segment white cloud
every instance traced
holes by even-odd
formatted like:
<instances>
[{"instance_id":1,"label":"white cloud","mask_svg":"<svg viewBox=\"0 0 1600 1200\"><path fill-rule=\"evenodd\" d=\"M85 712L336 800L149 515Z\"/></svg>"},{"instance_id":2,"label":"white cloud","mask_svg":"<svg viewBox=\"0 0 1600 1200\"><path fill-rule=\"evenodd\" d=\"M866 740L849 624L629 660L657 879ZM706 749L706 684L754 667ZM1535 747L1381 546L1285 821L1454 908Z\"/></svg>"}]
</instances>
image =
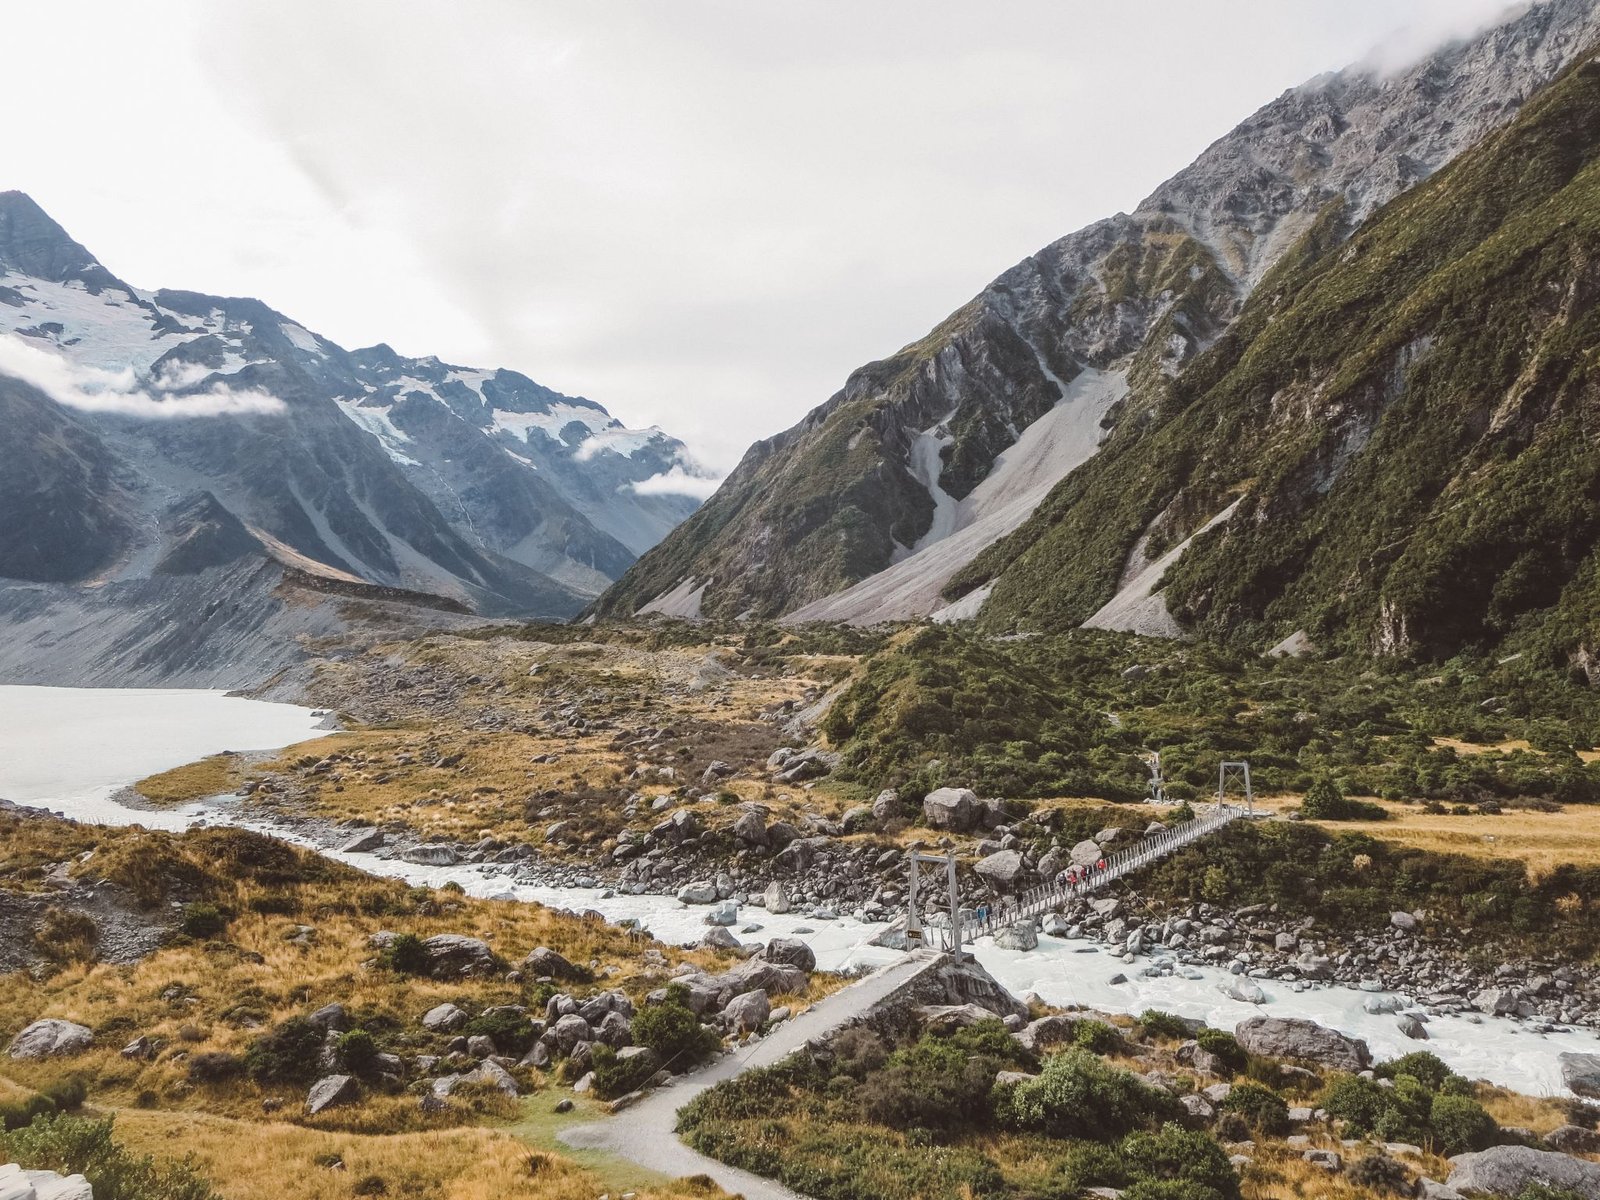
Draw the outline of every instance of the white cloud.
<instances>
[{"instance_id":1,"label":"white cloud","mask_svg":"<svg viewBox=\"0 0 1600 1200\"><path fill-rule=\"evenodd\" d=\"M720 478L711 478L691 474L678 464L668 471L635 483L628 489L639 495L683 495L703 499L709 498L724 481Z\"/></svg>"},{"instance_id":2,"label":"white cloud","mask_svg":"<svg viewBox=\"0 0 1600 1200\"><path fill-rule=\"evenodd\" d=\"M165 377L153 387L141 386L132 369L112 371L82 366L15 335L0 336L0 374L8 374L40 390L57 403L81 412L145 419L174 419L282 413L286 409L282 400L258 389L233 389L219 382L206 391L177 395L163 389L173 387L173 377Z\"/></svg>"}]
</instances>

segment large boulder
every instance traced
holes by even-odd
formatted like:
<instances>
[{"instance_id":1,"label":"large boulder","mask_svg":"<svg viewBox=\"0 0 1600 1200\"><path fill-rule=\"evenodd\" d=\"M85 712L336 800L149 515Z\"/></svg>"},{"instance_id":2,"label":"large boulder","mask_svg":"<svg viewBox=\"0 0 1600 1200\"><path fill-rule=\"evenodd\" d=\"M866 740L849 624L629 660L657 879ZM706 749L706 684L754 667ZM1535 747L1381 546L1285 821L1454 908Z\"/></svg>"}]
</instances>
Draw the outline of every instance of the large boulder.
<instances>
[{"instance_id":1,"label":"large boulder","mask_svg":"<svg viewBox=\"0 0 1600 1200\"><path fill-rule=\"evenodd\" d=\"M997 948L1015 951L1028 951L1038 948L1038 936L1036 928L1031 918L1014 922L1001 930L994 936L994 943Z\"/></svg>"},{"instance_id":2,"label":"large boulder","mask_svg":"<svg viewBox=\"0 0 1600 1200\"><path fill-rule=\"evenodd\" d=\"M1248 1052L1259 1056L1307 1061L1354 1073L1371 1067L1372 1057L1367 1044L1309 1020L1259 1016L1240 1022L1235 1031L1236 1041Z\"/></svg>"},{"instance_id":3,"label":"large boulder","mask_svg":"<svg viewBox=\"0 0 1600 1200\"><path fill-rule=\"evenodd\" d=\"M1451 1170L1445 1184L1459 1192L1514 1197L1533 1184L1592 1198L1600 1198L1600 1164L1552 1151L1537 1150L1524 1146L1506 1145L1450 1158Z\"/></svg>"},{"instance_id":4,"label":"large boulder","mask_svg":"<svg viewBox=\"0 0 1600 1200\"><path fill-rule=\"evenodd\" d=\"M1074 866L1081 867L1092 865L1102 857L1102 851L1099 843L1092 840L1086 840L1078 843L1072 847L1069 853L1069 859Z\"/></svg>"},{"instance_id":5,"label":"large boulder","mask_svg":"<svg viewBox=\"0 0 1600 1200\"><path fill-rule=\"evenodd\" d=\"M24 1170L18 1163L0 1165L0 1200L93 1200L93 1188L81 1174L63 1176L53 1171L45 1170Z\"/></svg>"},{"instance_id":6,"label":"large boulder","mask_svg":"<svg viewBox=\"0 0 1600 1200\"><path fill-rule=\"evenodd\" d=\"M1022 854L1015 850L1002 850L984 857L975 865L974 870L995 893L1008 894L1016 889L1026 869Z\"/></svg>"},{"instance_id":7,"label":"large boulder","mask_svg":"<svg viewBox=\"0 0 1600 1200\"><path fill-rule=\"evenodd\" d=\"M923 802L924 818L929 827L950 832L961 833L971 832L977 824L979 813L978 797L970 789L946 787L928 793Z\"/></svg>"},{"instance_id":8,"label":"large boulder","mask_svg":"<svg viewBox=\"0 0 1600 1200\"><path fill-rule=\"evenodd\" d=\"M93 1032L85 1026L61 1019L42 1019L32 1023L19 1032L10 1043L7 1054L14 1059L34 1060L83 1053L93 1044Z\"/></svg>"},{"instance_id":9,"label":"large boulder","mask_svg":"<svg viewBox=\"0 0 1600 1200\"><path fill-rule=\"evenodd\" d=\"M425 939L422 945L428 957L430 974L437 978L447 978L455 976L492 973L498 967L494 955L487 943L479 939L457 934L439 934Z\"/></svg>"},{"instance_id":10,"label":"large boulder","mask_svg":"<svg viewBox=\"0 0 1600 1200\"><path fill-rule=\"evenodd\" d=\"M676 898L685 905L712 904L717 903L718 895L715 883L710 880L697 880L684 885L677 890Z\"/></svg>"},{"instance_id":11,"label":"large boulder","mask_svg":"<svg viewBox=\"0 0 1600 1200\"><path fill-rule=\"evenodd\" d=\"M541 946L530 952L522 962L520 968L525 976L534 978L547 977L563 981L582 981L588 978L588 972L576 966L563 956L549 948Z\"/></svg>"},{"instance_id":12,"label":"large boulder","mask_svg":"<svg viewBox=\"0 0 1600 1200\"><path fill-rule=\"evenodd\" d=\"M330 1108L354 1102L359 1097L359 1086L353 1075L337 1074L321 1078L310 1088L305 1105L306 1114L311 1117Z\"/></svg>"},{"instance_id":13,"label":"large boulder","mask_svg":"<svg viewBox=\"0 0 1600 1200\"><path fill-rule=\"evenodd\" d=\"M770 1017L771 1007L769 998L765 990L757 989L740 994L728 1003L722 1014L724 1026L735 1035L759 1030Z\"/></svg>"},{"instance_id":14,"label":"large boulder","mask_svg":"<svg viewBox=\"0 0 1600 1200\"><path fill-rule=\"evenodd\" d=\"M903 808L898 791L891 789L885 789L878 794L873 803L871 809L873 817L881 823L903 815Z\"/></svg>"},{"instance_id":15,"label":"large boulder","mask_svg":"<svg viewBox=\"0 0 1600 1200\"><path fill-rule=\"evenodd\" d=\"M469 1018L467 1013L453 1003L445 1002L429 1010L421 1019L422 1026L432 1032L452 1032L466 1023Z\"/></svg>"},{"instance_id":16,"label":"large boulder","mask_svg":"<svg viewBox=\"0 0 1600 1200\"><path fill-rule=\"evenodd\" d=\"M1600 1100L1600 1055L1588 1053L1563 1052L1558 1056L1564 1084L1577 1095Z\"/></svg>"},{"instance_id":17,"label":"large boulder","mask_svg":"<svg viewBox=\"0 0 1600 1200\"><path fill-rule=\"evenodd\" d=\"M803 994L809 987L809 974L796 966L752 958L724 973L710 977L704 984L712 993L737 995L760 989L771 995L790 994Z\"/></svg>"},{"instance_id":18,"label":"large boulder","mask_svg":"<svg viewBox=\"0 0 1600 1200\"><path fill-rule=\"evenodd\" d=\"M776 914L786 914L791 911L792 905L787 889L782 881L773 881L766 889L763 896L765 907L768 912Z\"/></svg>"},{"instance_id":19,"label":"large boulder","mask_svg":"<svg viewBox=\"0 0 1600 1200\"><path fill-rule=\"evenodd\" d=\"M766 823L761 811L749 810L739 817L732 827L732 834L739 841L755 847L765 847L768 843Z\"/></svg>"},{"instance_id":20,"label":"large boulder","mask_svg":"<svg viewBox=\"0 0 1600 1200\"><path fill-rule=\"evenodd\" d=\"M789 965L805 972L810 972L816 969L816 956L811 947L801 939L779 937L769 941L759 956L766 961Z\"/></svg>"},{"instance_id":21,"label":"large boulder","mask_svg":"<svg viewBox=\"0 0 1600 1200\"><path fill-rule=\"evenodd\" d=\"M448 866L456 864L459 856L456 847L447 843L425 843L409 848L400 855L403 860L414 864L436 866Z\"/></svg>"},{"instance_id":22,"label":"large boulder","mask_svg":"<svg viewBox=\"0 0 1600 1200\"><path fill-rule=\"evenodd\" d=\"M557 1057L568 1056L579 1042L593 1041L594 1034L590 1024L582 1017L573 1012L561 1017L547 1030L542 1039Z\"/></svg>"},{"instance_id":23,"label":"large boulder","mask_svg":"<svg viewBox=\"0 0 1600 1200\"><path fill-rule=\"evenodd\" d=\"M1230 998L1240 1002L1260 1005L1267 1001L1266 992L1253 980L1246 976L1231 977L1220 985L1218 989Z\"/></svg>"}]
</instances>

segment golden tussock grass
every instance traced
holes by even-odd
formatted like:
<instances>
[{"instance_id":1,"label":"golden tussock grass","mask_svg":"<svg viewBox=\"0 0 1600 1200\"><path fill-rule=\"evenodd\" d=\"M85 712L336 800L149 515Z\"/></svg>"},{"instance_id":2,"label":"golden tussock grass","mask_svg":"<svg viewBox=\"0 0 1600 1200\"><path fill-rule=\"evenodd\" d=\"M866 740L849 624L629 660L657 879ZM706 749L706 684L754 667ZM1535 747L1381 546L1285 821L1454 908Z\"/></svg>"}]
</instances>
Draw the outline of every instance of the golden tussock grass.
<instances>
[{"instance_id":1,"label":"golden tussock grass","mask_svg":"<svg viewBox=\"0 0 1600 1200\"><path fill-rule=\"evenodd\" d=\"M127 1111L116 1114L117 1138L133 1151L177 1159L189 1154L228 1200L348 1200L359 1182L374 1176L384 1181L384 1195L415 1200L594 1200L611 1182L559 1156L534 1150L505 1132L482 1129L458 1129L378 1136L322 1132L286 1124L244 1123L205 1113L155 1113ZM641 1200L687 1200L722 1195L721 1191L663 1181L639 1193ZM345 1165L337 1171L321 1164L336 1155Z\"/></svg>"},{"instance_id":2,"label":"golden tussock grass","mask_svg":"<svg viewBox=\"0 0 1600 1200\"><path fill-rule=\"evenodd\" d=\"M242 784L247 775L246 760L237 755L219 754L139 780L133 788L150 803L160 806L181 804L231 792Z\"/></svg>"}]
</instances>

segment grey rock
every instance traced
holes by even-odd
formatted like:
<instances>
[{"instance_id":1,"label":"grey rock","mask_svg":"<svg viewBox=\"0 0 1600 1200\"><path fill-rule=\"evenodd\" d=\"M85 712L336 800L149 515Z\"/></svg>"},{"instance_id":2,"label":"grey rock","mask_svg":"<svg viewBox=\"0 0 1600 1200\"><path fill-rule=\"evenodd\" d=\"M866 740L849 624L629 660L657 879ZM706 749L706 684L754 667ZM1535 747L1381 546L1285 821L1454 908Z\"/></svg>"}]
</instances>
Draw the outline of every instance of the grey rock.
<instances>
[{"instance_id":1,"label":"grey rock","mask_svg":"<svg viewBox=\"0 0 1600 1200\"><path fill-rule=\"evenodd\" d=\"M731 1000L724 1010L722 1016L725 1027L736 1035L754 1031L762 1027L768 1019L771 1011L770 1001L766 992L760 988L743 993Z\"/></svg>"},{"instance_id":2,"label":"grey rock","mask_svg":"<svg viewBox=\"0 0 1600 1200\"><path fill-rule=\"evenodd\" d=\"M1023 856L1017 850L1003 850L988 855L975 864L974 870L995 893L1006 894L1015 890L1025 870Z\"/></svg>"},{"instance_id":3,"label":"grey rock","mask_svg":"<svg viewBox=\"0 0 1600 1200\"><path fill-rule=\"evenodd\" d=\"M1523 1146L1497 1146L1480 1152L1459 1155L1450 1159L1451 1170L1445 1184L1459 1192L1487 1194L1493 1196L1515 1196L1530 1184L1541 1184L1552 1188L1569 1190L1583 1196L1600 1197L1600 1165L1553 1151L1542 1151Z\"/></svg>"},{"instance_id":4,"label":"grey rock","mask_svg":"<svg viewBox=\"0 0 1600 1200\"><path fill-rule=\"evenodd\" d=\"M945 787L928 793L923 802L923 812L926 823L932 828L947 832L962 833L971 832L976 826L978 819L978 798L970 789Z\"/></svg>"},{"instance_id":5,"label":"grey rock","mask_svg":"<svg viewBox=\"0 0 1600 1200\"><path fill-rule=\"evenodd\" d=\"M432 1032L452 1032L466 1023L468 1019L467 1013L452 1003L445 1002L428 1011L421 1019L422 1026Z\"/></svg>"},{"instance_id":6,"label":"grey rock","mask_svg":"<svg viewBox=\"0 0 1600 1200\"><path fill-rule=\"evenodd\" d=\"M1030 951L1038 947L1038 935L1032 920L1021 920L1009 925L995 934L994 943L997 948L1015 951Z\"/></svg>"},{"instance_id":7,"label":"grey rock","mask_svg":"<svg viewBox=\"0 0 1600 1200\"><path fill-rule=\"evenodd\" d=\"M1572 1052L1561 1052L1558 1057L1564 1084L1577 1095L1600 1100L1600 1054Z\"/></svg>"},{"instance_id":8,"label":"grey rock","mask_svg":"<svg viewBox=\"0 0 1600 1200\"><path fill-rule=\"evenodd\" d=\"M340 853L361 853L374 851L382 847L386 840L384 832L374 827L368 827L356 831L343 843L338 848Z\"/></svg>"},{"instance_id":9,"label":"grey rock","mask_svg":"<svg viewBox=\"0 0 1600 1200\"><path fill-rule=\"evenodd\" d=\"M61 1019L41 1019L29 1024L12 1039L7 1052L12 1059L35 1060L81 1053L89 1049L93 1042L93 1032L85 1026Z\"/></svg>"},{"instance_id":10,"label":"grey rock","mask_svg":"<svg viewBox=\"0 0 1600 1200\"><path fill-rule=\"evenodd\" d=\"M1248 1052L1260 1056L1312 1062L1353 1073L1371 1066L1372 1056L1365 1042L1345 1035L1308 1020L1259 1016L1240 1022L1235 1031L1236 1040Z\"/></svg>"},{"instance_id":11,"label":"grey rock","mask_svg":"<svg viewBox=\"0 0 1600 1200\"><path fill-rule=\"evenodd\" d=\"M353 1075L337 1074L320 1078L309 1090L305 1106L306 1114L313 1116L330 1108L354 1102L359 1096L359 1086Z\"/></svg>"},{"instance_id":12,"label":"grey rock","mask_svg":"<svg viewBox=\"0 0 1600 1200\"><path fill-rule=\"evenodd\" d=\"M811 947L799 938L775 938L767 943L760 956L763 960L791 966L805 972L815 971L816 966L816 956Z\"/></svg>"}]
</instances>

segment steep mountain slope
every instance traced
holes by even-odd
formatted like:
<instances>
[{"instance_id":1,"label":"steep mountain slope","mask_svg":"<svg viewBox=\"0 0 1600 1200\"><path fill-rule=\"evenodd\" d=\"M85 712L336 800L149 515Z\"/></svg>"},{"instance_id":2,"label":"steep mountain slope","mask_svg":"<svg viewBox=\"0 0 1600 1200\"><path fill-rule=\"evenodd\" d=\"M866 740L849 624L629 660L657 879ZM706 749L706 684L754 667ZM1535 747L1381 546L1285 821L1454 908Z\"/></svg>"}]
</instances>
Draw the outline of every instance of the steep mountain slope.
<instances>
[{"instance_id":1,"label":"steep mountain slope","mask_svg":"<svg viewBox=\"0 0 1600 1200\"><path fill-rule=\"evenodd\" d=\"M117 279L25 196L0 193L0 371L32 385L6 387L2 397L18 434L0 451L11 474L6 515L24 515L28 503L45 519L10 537L34 543L34 557L0 542L0 577L57 581L143 578L169 547L168 513L188 511L201 495L249 530L269 553L298 567L393 588L435 593L488 613L568 616L621 572L655 535L693 509L692 498L635 491L634 485L688 464L682 445L657 431L628 432L593 402L562 397L511 371L477 371L398 356L386 347L348 353L257 301L174 291L140 292Z\"/></svg>"},{"instance_id":2,"label":"steep mountain slope","mask_svg":"<svg viewBox=\"0 0 1600 1200\"><path fill-rule=\"evenodd\" d=\"M1290 91L1241 125L1128 215L1119 215L1064 238L1010 270L921 341L852 375L842 390L791 430L756 445L714 497L604 595L595 612L828 617L864 622L927 614L984 547L1023 523L1050 485L1093 460L1100 433L1150 420L1173 377L1225 332L1261 279L1337 203L1342 219L1320 226L1325 236L1341 237L1384 203L1429 176L1514 115L1527 97L1557 75L1600 30L1596 0L1550 0L1392 76L1357 67ZM1007 454L1046 413L1055 421L1018 455ZM993 475L1007 503L988 501L978 491ZM1027 484L1009 476L1022 459L1031 464ZM1125 388L1127 396L1101 408L1093 399ZM1095 387L1073 385L1089 370Z\"/></svg>"},{"instance_id":3,"label":"steep mountain slope","mask_svg":"<svg viewBox=\"0 0 1600 1200\"><path fill-rule=\"evenodd\" d=\"M1584 667L1592 664L1600 621L1600 201L1600 62L1591 51L1512 123L1342 239L1346 215L1335 205L1261 286L1232 332L1178 380L1145 426L1120 429L1099 457L1056 489L1023 528L979 559L949 590L990 588L980 619L992 628L1054 628L1106 620L1121 586L1163 554L1157 599L1176 626L1267 645L1280 637L1399 654L1434 655L1511 638Z\"/></svg>"}]
</instances>

